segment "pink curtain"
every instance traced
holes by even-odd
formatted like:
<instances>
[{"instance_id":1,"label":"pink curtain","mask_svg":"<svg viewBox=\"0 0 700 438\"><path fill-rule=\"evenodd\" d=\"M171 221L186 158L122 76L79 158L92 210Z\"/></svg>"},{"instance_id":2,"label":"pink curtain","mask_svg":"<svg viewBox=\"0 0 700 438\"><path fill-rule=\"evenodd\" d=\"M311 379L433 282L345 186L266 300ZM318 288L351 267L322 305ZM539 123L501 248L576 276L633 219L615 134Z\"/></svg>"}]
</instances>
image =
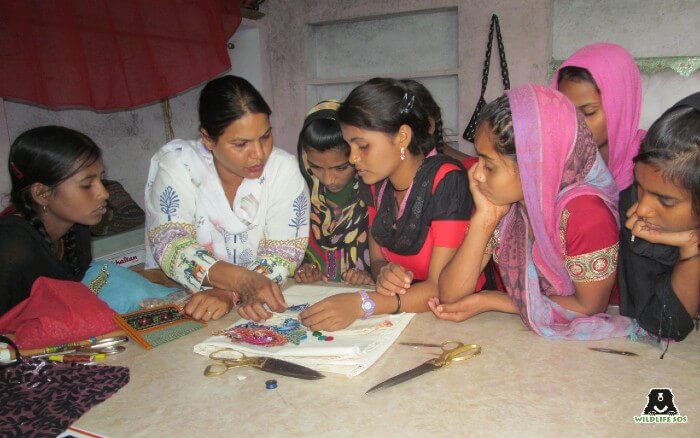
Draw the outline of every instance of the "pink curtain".
<instances>
[{"instance_id":1,"label":"pink curtain","mask_svg":"<svg viewBox=\"0 0 700 438\"><path fill-rule=\"evenodd\" d=\"M88 107L98 110L123 109L150 103L181 92L208 80L231 68L226 43L241 23L240 0L0 0L0 97L51 107Z\"/></svg>"}]
</instances>

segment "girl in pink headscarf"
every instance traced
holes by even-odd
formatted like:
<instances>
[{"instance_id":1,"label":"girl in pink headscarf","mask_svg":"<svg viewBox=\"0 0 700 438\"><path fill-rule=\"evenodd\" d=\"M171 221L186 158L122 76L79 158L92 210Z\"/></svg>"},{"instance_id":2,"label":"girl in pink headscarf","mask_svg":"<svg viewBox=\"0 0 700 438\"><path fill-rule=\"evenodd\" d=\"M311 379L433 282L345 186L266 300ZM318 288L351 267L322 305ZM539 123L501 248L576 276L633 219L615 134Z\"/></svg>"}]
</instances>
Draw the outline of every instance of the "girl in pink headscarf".
<instances>
[{"instance_id":1,"label":"girl in pink headscarf","mask_svg":"<svg viewBox=\"0 0 700 438\"><path fill-rule=\"evenodd\" d=\"M511 90L483 108L474 143L480 160L469 172L470 188L476 207L467 236L452 260L442 271L439 281L439 297L430 300L429 306L438 318L459 321L479 313L492 310L519 314L526 325L540 336L569 339L598 339L629 335L631 328L631 319L603 314L615 279L618 251L617 188L597 149L583 117L566 97L554 90L533 83ZM499 267L507 292L490 291L474 294L476 278L492 256Z\"/></svg>"},{"instance_id":2,"label":"girl in pink headscarf","mask_svg":"<svg viewBox=\"0 0 700 438\"><path fill-rule=\"evenodd\" d=\"M586 46L577 51L562 64L553 77L552 87L563 93L584 115L596 144L614 179L619 193L633 183L633 158L637 153L645 132L638 129L641 109L641 83L639 70L631 54L621 46L607 43L599 43Z\"/></svg>"}]
</instances>

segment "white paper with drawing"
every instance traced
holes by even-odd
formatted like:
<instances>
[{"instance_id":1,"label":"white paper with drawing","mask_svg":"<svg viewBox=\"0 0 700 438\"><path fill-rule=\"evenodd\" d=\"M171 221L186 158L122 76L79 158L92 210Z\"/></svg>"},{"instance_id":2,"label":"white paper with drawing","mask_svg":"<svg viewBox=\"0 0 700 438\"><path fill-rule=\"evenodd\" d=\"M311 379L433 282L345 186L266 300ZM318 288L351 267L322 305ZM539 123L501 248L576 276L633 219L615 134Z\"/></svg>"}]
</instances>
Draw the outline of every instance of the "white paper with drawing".
<instances>
[{"instance_id":1,"label":"white paper with drawing","mask_svg":"<svg viewBox=\"0 0 700 438\"><path fill-rule=\"evenodd\" d=\"M194 347L194 353L206 355L223 348L232 348L252 356L264 356L281 358L325 372L331 372L352 376L360 374L376 362L393 343L409 323L414 314L382 315L356 321L344 330L333 332L322 332L320 336L316 336L299 323L298 314L308 305L313 304L328 296L353 291L346 288L336 288L306 285L296 285L285 289L284 295L289 308L286 312L274 315L271 319L261 324L246 320L239 321L228 328L217 332L211 337Z\"/></svg>"}]
</instances>

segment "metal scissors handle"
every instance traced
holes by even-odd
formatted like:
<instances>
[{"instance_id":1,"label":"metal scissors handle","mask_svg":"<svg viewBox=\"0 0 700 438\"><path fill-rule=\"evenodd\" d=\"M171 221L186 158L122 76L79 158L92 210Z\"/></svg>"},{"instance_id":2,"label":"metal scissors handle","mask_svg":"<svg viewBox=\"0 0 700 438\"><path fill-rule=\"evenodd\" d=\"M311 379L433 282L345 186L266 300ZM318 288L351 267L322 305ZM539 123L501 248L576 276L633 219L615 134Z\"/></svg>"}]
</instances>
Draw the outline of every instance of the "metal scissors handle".
<instances>
[{"instance_id":1,"label":"metal scissors handle","mask_svg":"<svg viewBox=\"0 0 700 438\"><path fill-rule=\"evenodd\" d=\"M218 376L223 374L232 368L247 367L245 366L261 367L263 358L254 357L250 358L241 352L230 348L224 348L210 353L209 358L217 362L207 366L204 371L204 376L209 377ZM230 357L231 352L238 357Z\"/></svg>"},{"instance_id":2,"label":"metal scissors handle","mask_svg":"<svg viewBox=\"0 0 700 438\"><path fill-rule=\"evenodd\" d=\"M481 353L481 347L477 344L465 344L461 342L448 340L443 342L441 346L443 353L437 358L430 360L433 364L440 367L449 365L452 362L470 359Z\"/></svg>"}]
</instances>

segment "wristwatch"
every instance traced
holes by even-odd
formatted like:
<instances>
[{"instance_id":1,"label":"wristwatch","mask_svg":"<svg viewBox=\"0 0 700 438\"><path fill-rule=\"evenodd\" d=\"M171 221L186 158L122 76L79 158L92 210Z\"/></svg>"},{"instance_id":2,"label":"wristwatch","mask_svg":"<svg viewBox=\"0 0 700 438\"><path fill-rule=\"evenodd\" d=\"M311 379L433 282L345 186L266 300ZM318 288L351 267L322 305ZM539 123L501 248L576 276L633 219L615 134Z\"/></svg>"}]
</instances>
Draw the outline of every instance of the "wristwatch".
<instances>
[{"instance_id":1,"label":"wristwatch","mask_svg":"<svg viewBox=\"0 0 700 438\"><path fill-rule=\"evenodd\" d=\"M376 307L375 301L370 298L366 291L362 290L358 292L362 299L361 303L361 307L365 315L360 318L362 319L366 319L373 315Z\"/></svg>"}]
</instances>

